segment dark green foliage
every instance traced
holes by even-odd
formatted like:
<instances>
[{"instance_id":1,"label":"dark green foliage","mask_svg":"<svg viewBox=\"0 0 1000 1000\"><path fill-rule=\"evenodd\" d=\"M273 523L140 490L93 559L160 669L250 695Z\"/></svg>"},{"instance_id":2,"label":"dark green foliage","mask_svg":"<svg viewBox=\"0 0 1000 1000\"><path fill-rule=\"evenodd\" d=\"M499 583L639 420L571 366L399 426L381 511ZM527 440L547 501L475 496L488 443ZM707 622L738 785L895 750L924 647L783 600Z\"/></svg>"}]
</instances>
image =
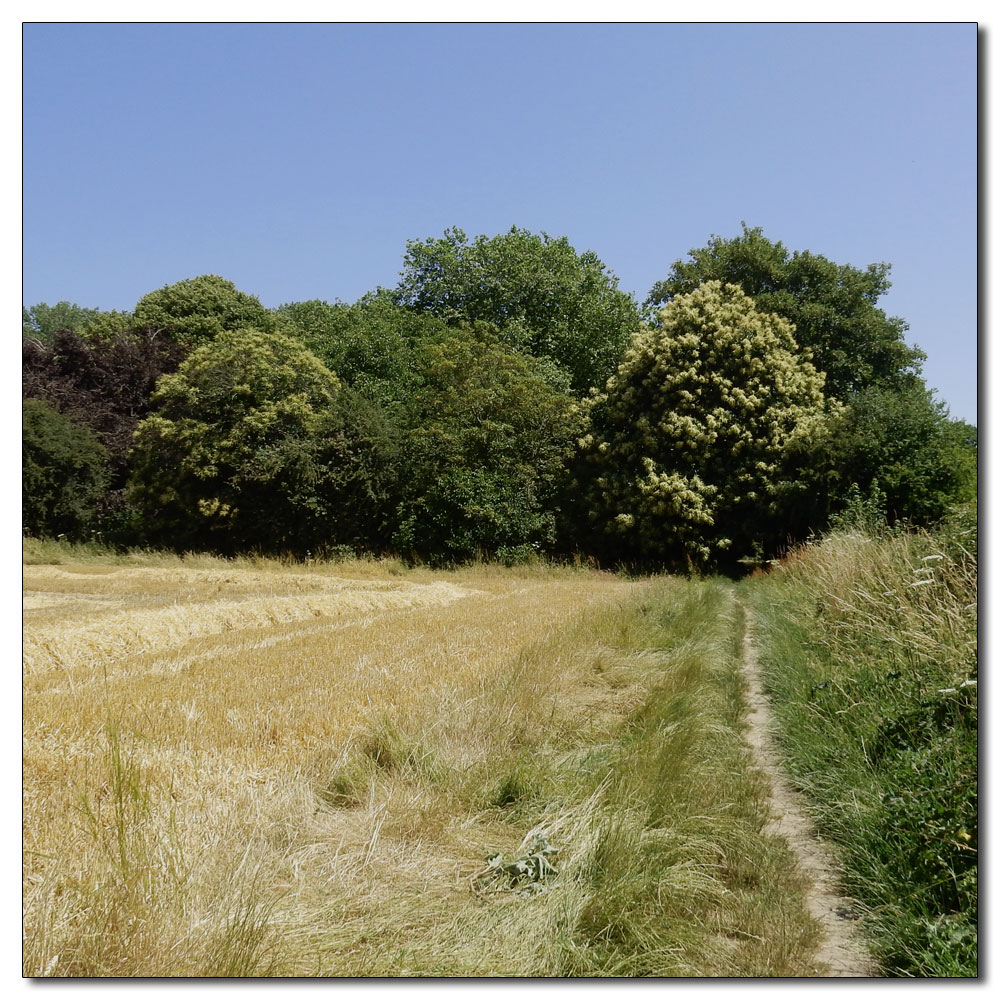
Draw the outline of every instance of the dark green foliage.
<instances>
[{"instance_id":1,"label":"dark green foliage","mask_svg":"<svg viewBox=\"0 0 1000 1000\"><path fill-rule=\"evenodd\" d=\"M109 542L290 550L399 546L413 557L448 562L485 554L513 563L558 546L612 563L724 567L778 553L794 541L873 502L890 523L930 524L977 491L976 428L948 418L917 376L921 355L901 340L906 325L876 307L889 285L887 264L855 269L806 252L792 254L745 225L741 237L712 240L655 287L647 304L669 300L683 308L658 312L644 328L635 302L593 252L577 253L567 240L521 229L472 239L455 227L439 238L409 242L397 288L380 288L351 304L309 299L272 310L216 274L180 281L144 295L132 313L102 312L66 302L23 309L23 392L93 430L108 453L110 478L93 527ZM193 351L226 340L192 385L175 418L166 416L176 384L158 400L166 424L146 423L130 472L128 458L137 426L150 416L153 388ZM264 370L300 348L299 363L321 380L335 372L337 389L320 400ZM695 289L720 288L717 278L736 283L755 314L726 299L722 324L707 305L682 305ZM824 392L845 402L836 420L829 413L807 358L827 374ZM257 337L276 337L265 350Z\"/></svg>"},{"instance_id":2,"label":"dark green foliage","mask_svg":"<svg viewBox=\"0 0 1000 1000\"><path fill-rule=\"evenodd\" d=\"M93 433L39 400L29 399L22 403L22 524L30 534L53 536L62 534L74 539L82 537L95 520L98 503L106 488L108 479L107 453Z\"/></svg>"},{"instance_id":3,"label":"dark green foliage","mask_svg":"<svg viewBox=\"0 0 1000 1000\"><path fill-rule=\"evenodd\" d=\"M401 466L400 429L383 408L349 386L344 386L321 420L311 440L317 466L321 473L322 496L327 515L313 547L314 551L347 546L356 551L385 552L388 547L399 479L404 470Z\"/></svg>"},{"instance_id":4,"label":"dark green foliage","mask_svg":"<svg viewBox=\"0 0 1000 1000\"><path fill-rule=\"evenodd\" d=\"M223 331L230 331L243 327L253 327L265 332L273 331L276 326L275 314L263 306L256 297L239 291L232 282L215 275L203 275L195 278L183 280L149 293L139 300L134 311L134 322L141 327L164 332L174 341L191 346L211 340Z\"/></svg>"},{"instance_id":5,"label":"dark green foliage","mask_svg":"<svg viewBox=\"0 0 1000 1000\"><path fill-rule=\"evenodd\" d=\"M509 232L489 238L482 234L472 241L458 228L447 229L441 238L408 242L401 280L395 291L396 300L409 308L428 311L451 321L482 321L494 324L505 344L555 361L570 374L572 389L580 395L592 386L600 388L613 372L630 335L639 327L639 311L631 296L618 290L618 280L591 250L578 255L565 236L557 239L513 227Z\"/></svg>"},{"instance_id":6,"label":"dark green foliage","mask_svg":"<svg viewBox=\"0 0 1000 1000\"><path fill-rule=\"evenodd\" d=\"M705 247L690 250L690 261L676 260L668 277L654 285L645 304L652 307L693 290L704 281L715 280L737 284L755 300L758 309L788 318L795 328L795 338L800 348L812 352L812 363L827 375L825 394L843 400L854 392L873 386L897 388L912 384L924 357L922 352L905 344L903 337L908 325L900 318L888 317L876 303L890 288L888 263L871 264L863 270L849 265L838 265L822 256L805 251L790 253L780 242L774 243L764 236L761 228L748 228L744 222L742 234L729 240L714 235Z\"/></svg>"},{"instance_id":7,"label":"dark green foliage","mask_svg":"<svg viewBox=\"0 0 1000 1000\"><path fill-rule=\"evenodd\" d=\"M22 307L22 339L35 339L41 344L51 344L59 332L68 330L80 333L100 315L99 310L87 308L65 301L61 301L52 306L42 303L38 303L30 308Z\"/></svg>"},{"instance_id":8,"label":"dark green foliage","mask_svg":"<svg viewBox=\"0 0 1000 1000\"><path fill-rule=\"evenodd\" d=\"M458 329L449 340L423 348L422 385L411 400L404 442L396 545L405 552L434 561L457 561L483 554L515 561L554 542L555 517L550 503L581 423L579 408L567 391L567 380L553 364L507 349L488 328Z\"/></svg>"},{"instance_id":9,"label":"dark green foliage","mask_svg":"<svg viewBox=\"0 0 1000 1000\"><path fill-rule=\"evenodd\" d=\"M365 296L352 305L314 300L283 305L277 311L282 328L298 337L332 370L349 385L371 400L387 405L406 399L413 391L418 381L419 345L427 340L442 340L448 333L447 323L433 315L418 313L394 303L387 292L379 291Z\"/></svg>"},{"instance_id":10,"label":"dark green foliage","mask_svg":"<svg viewBox=\"0 0 1000 1000\"><path fill-rule=\"evenodd\" d=\"M916 525L929 525L945 516L954 504L975 498L977 486L977 430L963 421L949 420L945 406L934 401L930 393L918 384L894 390L873 387L855 395L839 419L828 444L828 462L837 475L829 496L835 510L845 502L852 483L866 495L876 483L884 498L884 508L890 524L900 520Z\"/></svg>"}]
</instances>

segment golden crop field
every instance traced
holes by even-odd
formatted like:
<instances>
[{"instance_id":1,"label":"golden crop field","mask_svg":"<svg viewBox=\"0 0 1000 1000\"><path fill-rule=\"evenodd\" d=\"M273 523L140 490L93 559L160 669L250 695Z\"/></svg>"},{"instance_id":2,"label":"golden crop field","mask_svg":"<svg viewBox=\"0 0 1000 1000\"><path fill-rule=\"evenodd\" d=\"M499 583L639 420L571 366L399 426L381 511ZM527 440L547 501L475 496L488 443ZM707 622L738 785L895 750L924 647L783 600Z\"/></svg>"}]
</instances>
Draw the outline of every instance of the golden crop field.
<instances>
[{"instance_id":1,"label":"golden crop field","mask_svg":"<svg viewBox=\"0 0 1000 1000\"><path fill-rule=\"evenodd\" d=\"M582 569L472 567L443 574L374 562L286 566L275 561L173 560L145 565L87 562L24 567L24 973L29 976L246 975L340 976L617 974L611 952L634 955L620 974L741 974L802 969L815 935L788 879L772 879L770 910L744 869L751 863L782 870L781 848L759 839L764 820L733 808L734 782L745 781L739 738L696 707L709 686L698 645L728 643L698 628L666 645L647 641L651 611L694 591L680 580L635 581ZM676 771L692 753L700 775L656 792L677 800L657 821L630 784L655 764L648 752L623 758L622 733L643 726L648 701L672 676L685 718L646 727L660 740L676 740L676 751L656 751ZM640 904L618 901L634 922L635 944L613 942L594 902L613 843L630 866L653 850L662 865ZM511 860L541 833L559 849L557 883L534 895L481 880L486 858L499 852ZM739 836L722 832L713 809L741 816ZM692 937L676 920L699 927Z\"/></svg>"}]
</instances>

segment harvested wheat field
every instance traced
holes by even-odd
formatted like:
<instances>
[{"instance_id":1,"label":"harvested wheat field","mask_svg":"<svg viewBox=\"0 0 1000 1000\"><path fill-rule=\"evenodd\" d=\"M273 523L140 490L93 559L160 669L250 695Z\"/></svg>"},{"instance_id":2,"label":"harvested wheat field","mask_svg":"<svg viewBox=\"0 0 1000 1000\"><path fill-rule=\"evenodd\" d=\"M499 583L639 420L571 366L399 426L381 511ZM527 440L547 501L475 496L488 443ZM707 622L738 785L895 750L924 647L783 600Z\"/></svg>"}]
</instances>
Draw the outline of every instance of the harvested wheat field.
<instances>
[{"instance_id":1,"label":"harvested wheat field","mask_svg":"<svg viewBox=\"0 0 1000 1000\"><path fill-rule=\"evenodd\" d=\"M637 581L581 569L476 567L445 573L363 561L315 566L177 559L142 565L93 562L24 566L25 976L809 975L818 938L785 844L766 832L766 789L742 742L737 608L726 586L660 579Z\"/></svg>"}]
</instances>

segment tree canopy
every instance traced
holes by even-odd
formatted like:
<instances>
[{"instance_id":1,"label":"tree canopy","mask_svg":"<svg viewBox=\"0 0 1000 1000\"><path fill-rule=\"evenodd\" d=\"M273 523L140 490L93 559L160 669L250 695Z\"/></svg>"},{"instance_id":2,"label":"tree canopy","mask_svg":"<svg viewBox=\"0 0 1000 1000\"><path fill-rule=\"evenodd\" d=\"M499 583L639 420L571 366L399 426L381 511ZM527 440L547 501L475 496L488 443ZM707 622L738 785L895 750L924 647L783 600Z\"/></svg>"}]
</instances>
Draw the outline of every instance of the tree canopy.
<instances>
[{"instance_id":1,"label":"tree canopy","mask_svg":"<svg viewBox=\"0 0 1000 1000\"><path fill-rule=\"evenodd\" d=\"M315 298L270 309L220 276L204 275L150 291L129 314L86 309L65 301L23 310L22 368L25 409L25 503L28 530L171 548L318 554L342 546L444 564L481 556L511 561L539 552L656 567L705 569L772 554L846 516L924 525L946 516L955 502L976 502L977 430L948 416L918 374L922 354L902 341L906 325L877 307L888 286L888 265L843 266L806 251L792 253L746 224L735 239L713 237L652 290L645 319L596 254L524 229L470 239L459 229L408 243L398 286L373 290L352 304Z\"/></svg>"},{"instance_id":2,"label":"tree canopy","mask_svg":"<svg viewBox=\"0 0 1000 1000\"><path fill-rule=\"evenodd\" d=\"M582 426L580 406L568 392L568 378L552 362L518 353L500 343L491 327L479 326L459 329L447 341L425 345L422 384L411 401L403 444L403 472L395 542L401 550L434 560L454 561L482 555L513 559L554 543L556 518L551 504L567 457Z\"/></svg>"},{"instance_id":3,"label":"tree canopy","mask_svg":"<svg viewBox=\"0 0 1000 1000\"><path fill-rule=\"evenodd\" d=\"M322 441L317 438L325 414L332 410L342 386L336 376L297 340L248 328L219 334L215 340L194 350L175 374L162 377L153 398L154 412L141 423L136 434L129 496L144 512L155 535L221 548L302 549L329 530L332 513L322 498Z\"/></svg>"},{"instance_id":4,"label":"tree canopy","mask_svg":"<svg viewBox=\"0 0 1000 1000\"><path fill-rule=\"evenodd\" d=\"M495 325L504 343L537 356L551 358L569 372L573 391L582 395L590 387L603 385L617 363L629 337L639 326L639 309L630 295L618 289L618 280L592 251L577 253L566 237L555 238L514 227L509 232L489 238L483 234L471 241L460 228L447 229L442 237L408 242L401 279L395 290L396 301L412 309L426 310L451 321L483 321Z\"/></svg>"},{"instance_id":5,"label":"tree canopy","mask_svg":"<svg viewBox=\"0 0 1000 1000\"><path fill-rule=\"evenodd\" d=\"M901 319L887 316L876 304L890 287L888 263L872 263L864 269L834 263L823 256L804 251L789 252L785 247L766 238L761 228L748 228L744 222L742 234L730 239L713 236L705 247L690 250L690 261L676 260L667 278L654 285L645 304L650 308L696 289L704 281L715 280L735 284L754 300L759 310L780 315L793 324L795 339L801 349L810 351L813 365L826 374L826 395L841 399L870 386L897 388L912 384L925 356L920 350L905 343L903 337L908 325Z\"/></svg>"},{"instance_id":6,"label":"tree canopy","mask_svg":"<svg viewBox=\"0 0 1000 1000\"><path fill-rule=\"evenodd\" d=\"M275 317L255 296L239 291L232 282L216 275L203 275L167 285L142 297L134 308L134 323L140 327L164 331L177 342L191 346L210 340L222 333L244 327L251 327L267 332L275 330Z\"/></svg>"},{"instance_id":7,"label":"tree canopy","mask_svg":"<svg viewBox=\"0 0 1000 1000\"><path fill-rule=\"evenodd\" d=\"M81 332L100 315L100 310L82 307L68 301L61 301L52 306L41 302L29 308L22 306L22 339L34 339L43 344L50 344L59 332L67 330Z\"/></svg>"},{"instance_id":8,"label":"tree canopy","mask_svg":"<svg viewBox=\"0 0 1000 1000\"><path fill-rule=\"evenodd\" d=\"M591 432L580 441L586 507L606 550L634 559L677 565L712 565L771 549L782 541L782 517L798 493L792 463L810 437L822 432L829 411L822 391L823 377L798 351L788 321L760 310L739 287L710 280L690 293L676 296L661 313L659 324L636 335L619 371L593 405Z\"/></svg>"},{"instance_id":9,"label":"tree canopy","mask_svg":"<svg viewBox=\"0 0 1000 1000\"><path fill-rule=\"evenodd\" d=\"M408 397L414 389L420 365L419 348L425 342L443 340L450 331L445 321L433 315L413 311L395 303L388 292L380 290L366 295L353 304L313 300L284 304L277 309L278 320L283 330L296 335L345 382L372 401L387 405Z\"/></svg>"},{"instance_id":10,"label":"tree canopy","mask_svg":"<svg viewBox=\"0 0 1000 1000\"><path fill-rule=\"evenodd\" d=\"M22 403L22 516L24 529L34 534L54 536L60 534L73 538L81 537L89 523L93 521L108 480L106 451L93 433L40 400L28 399Z\"/></svg>"},{"instance_id":11,"label":"tree canopy","mask_svg":"<svg viewBox=\"0 0 1000 1000\"><path fill-rule=\"evenodd\" d=\"M874 386L858 394L841 414L830 442L829 466L837 473L832 507L835 511L853 484L864 494L877 490L881 495L889 522L901 520L917 525L928 525L945 516L953 504L975 499L977 478L977 430L963 421L950 420L945 406L934 401L931 393L919 384L895 391Z\"/></svg>"},{"instance_id":12,"label":"tree canopy","mask_svg":"<svg viewBox=\"0 0 1000 1000\"><path fill-rule=\"evenodd\" d=\"M109 454L113 487L123 486L127 456L137 424L149 411L151 397L159 377L176 370L187 351L163 336L151 331L127 331L110 337L88 338L68 329L56 334L51 343L44 345L30 338L22 343L22 389L24 397L40 399L95 432Z\"/></svg>"}]
</instances>

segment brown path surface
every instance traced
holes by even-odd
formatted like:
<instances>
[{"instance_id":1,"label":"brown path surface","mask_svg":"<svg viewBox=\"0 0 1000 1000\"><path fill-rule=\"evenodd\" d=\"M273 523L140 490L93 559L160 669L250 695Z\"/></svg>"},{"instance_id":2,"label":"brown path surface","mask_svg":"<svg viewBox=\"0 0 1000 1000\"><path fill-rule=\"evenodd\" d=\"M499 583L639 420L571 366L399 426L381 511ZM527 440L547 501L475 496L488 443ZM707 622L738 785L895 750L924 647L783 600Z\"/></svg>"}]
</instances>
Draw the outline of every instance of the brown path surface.
<instances>
[{"instance_id":1,"label":"brown path surface","mask_svg":"<svg viewBox=\"0 0 1000 1000\"><path fill-rule=\"evenodd\" d=\"M766 775L771 786L770 802L772 817L769 830L787 841L810 885L807 902L810 912L823 928L824 940L816 954L815 975L825 977L870 977L880 975L855 934L855 925L849 916L852 912L851 901L839 895L836 889L836 868L829 848L818 839L805 807L804 797L788 781L773 738L770 705L763 691L755 648L748 623L744 629L742 667L747 684L748 718L749 727L745 738L760 768Z\"/></svg>"}]
</instances>

